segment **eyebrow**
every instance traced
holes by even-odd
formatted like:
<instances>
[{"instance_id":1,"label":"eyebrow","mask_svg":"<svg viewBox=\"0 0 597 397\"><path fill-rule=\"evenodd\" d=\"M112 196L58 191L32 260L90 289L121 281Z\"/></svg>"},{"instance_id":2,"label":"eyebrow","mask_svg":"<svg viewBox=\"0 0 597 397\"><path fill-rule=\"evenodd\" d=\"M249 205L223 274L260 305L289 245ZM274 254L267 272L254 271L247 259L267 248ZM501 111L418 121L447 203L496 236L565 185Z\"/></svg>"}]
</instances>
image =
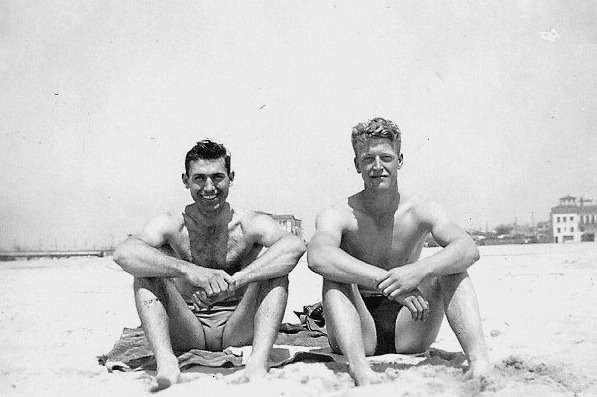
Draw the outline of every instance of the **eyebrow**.
<instances>
[{"instance_id":1,"label":"eyebrow","mask_svg":"<svg viewBox=\"0 0 597 397\"><path fill-rule=\"evenodd\" d=\"M207 176L211 177L218 176L225 176L226 174L222 172L218 172L218 173L209 174L203 173L195 173L191 175L191 178L194 178L198 176Z\"/></svg>"}]
</instances>

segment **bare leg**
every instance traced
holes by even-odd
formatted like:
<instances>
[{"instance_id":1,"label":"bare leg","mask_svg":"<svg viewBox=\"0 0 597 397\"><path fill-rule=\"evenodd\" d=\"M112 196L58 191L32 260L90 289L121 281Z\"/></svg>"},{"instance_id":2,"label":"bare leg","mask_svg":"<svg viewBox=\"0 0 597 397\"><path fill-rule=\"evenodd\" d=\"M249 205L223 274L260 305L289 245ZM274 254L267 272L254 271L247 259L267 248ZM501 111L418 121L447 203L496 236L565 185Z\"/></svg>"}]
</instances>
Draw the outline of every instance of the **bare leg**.
<instances>
[{"instance_id":1,"label":"bare leg","mask_svg":"<svg viewBox=\"0 0 597 397\"><path fill-rule=\"evenodd\" d=\"M286 306L288 295L288 277L279 277L259 283L253 283L247 289L237 309L230 318L224 331L223 346L241 346L253 343L252 352L246 363L244 375L249 381L267 375L269 355L276 339Z\"/></svg>"},{"instance_id":2,"label":"bare leg","mask_svg":"<svg viewBox=\"0 0 597 397\"><path fill-rule=\"evenodd\" d=\"M467 272L446 276L440 277L440 282L446 315L449 323L463 349L469 363L470 369L467 377L479 377L485 375L491 371L483 333L477 298L473 285Z\"/></svg>"},{"instance_id":3,"label":"bare leg","mask_svg":"<svg viewBox=\"0 0 597 397\"><path fill-rule=\"evenodd\" d=\"M180 370L178 366L178 361L173 351L172 343L175 342L175 347L179 348L183 345L179 342L185 341L184 345L191 344L201 348L204 344L203 331L198 321L190 311L182 298L171 281L166 279L152 278L136 278L134 284L135 301L140 319L151 348L156 359L157 367L157 374L156 378L159 388L164 388L181 381Z\"/></svg>"},{"instance_id":4,"label":"bare leg","mask_svg":"<svg viewBox=\"0 0 597 397\"><path fill-rule=\"evenodd\" d=\"M381 382L381 375L373 371L366 359L366 355L373 355L376 347L376 332L372 317L367 310L355 286L339 283L324 279L323 288L323 298L326 327L333 350L340 350L348 359L350 373L358 386Z\"/></svg>"},{"instance_id":5,"label":"bare leg","mask_svg":"<svg viewBox=\"0 0 597 397\"><path fill-rule=\"evenodd\" d=\"M470 368L470 376L481 376L490 371L490 366L484 341L476 295L471 281L467 272L440 277L424 283L419 287L423 294L430 304L430 312L428 317L424 322L412 320L410 313L406 308L402 309L396 321L396 352L401 353L414 353L426 351L436 339L445 313L449 323L460 343L469 362Z\"/></svg>"}]
</instances>

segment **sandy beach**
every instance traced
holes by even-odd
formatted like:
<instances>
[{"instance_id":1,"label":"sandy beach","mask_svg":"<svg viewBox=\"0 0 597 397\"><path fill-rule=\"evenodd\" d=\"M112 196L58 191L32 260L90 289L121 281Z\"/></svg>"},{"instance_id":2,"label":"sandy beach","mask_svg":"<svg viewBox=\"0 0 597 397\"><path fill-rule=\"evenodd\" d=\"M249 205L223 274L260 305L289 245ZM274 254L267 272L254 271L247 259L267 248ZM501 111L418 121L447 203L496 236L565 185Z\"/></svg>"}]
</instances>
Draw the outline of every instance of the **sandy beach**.
<instances>
[{"instance_id":1,"label":"sandy beach","mask_svg":"<svg viewBox=\"0 0 597 397\"><path fill-rule=\"evenodd\" d=\"M410 396L469 395L512 396L592 396L597 395L597 265L597 243L558 245L523 245L480 247L482 259L469 270L479 298L484 330L491 361L496 367L493 378L484 382L464 380L462 369L439 365L410 366L392 373L388 383L357 389L345 371L335 372L320 363L298 363L272 370L269 380L235 385L223 376L202 376L158 393L169 396L203 395L318 396L367 396L373 393ZM0 292L0 396L128 395L147 395L152 379L145 373L110 373L97 362L96 356L106 353L111 349L124 327L135 327L139 325L132 297L132 277L122 271L108 258L21 261L0 263L0 277L3 287ZM293 311L320 300L321 280L308 270L304 257L291 275L289 302L284 321L294 323L298 320ZM434 347L451 352L461 351L445 320ZM424 256L433 253L435 249L425 249Z\"/></svg>"}]
</instances>

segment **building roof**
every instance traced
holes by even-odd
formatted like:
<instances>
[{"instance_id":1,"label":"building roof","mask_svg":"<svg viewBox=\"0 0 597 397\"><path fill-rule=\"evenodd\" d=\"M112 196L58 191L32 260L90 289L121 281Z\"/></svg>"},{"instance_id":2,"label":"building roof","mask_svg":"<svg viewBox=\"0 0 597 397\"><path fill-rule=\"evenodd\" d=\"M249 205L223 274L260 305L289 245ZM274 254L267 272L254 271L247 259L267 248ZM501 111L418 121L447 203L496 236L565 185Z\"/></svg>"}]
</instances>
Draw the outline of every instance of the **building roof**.
<instances>
[{"instance_id":1,"label":"building roof","mask_svg":"<svg viewBox=\"0 0 597 397\"><path fill-rule=\"evenodd\" d=\"M576 197L569 195L563 197L561 197L560 200L576 199Z\"/></svg>"},{"instance_id":2,"label":"building roof","mask_svg":"<svg viewBox=\"0 0 597 397\"><path fill-rule=\"evenodd\" d=\"M583 206L557 206L552 208L551 211L552 214L597 214L597 205L585 205Z\"/></svg>"}]
</instances>

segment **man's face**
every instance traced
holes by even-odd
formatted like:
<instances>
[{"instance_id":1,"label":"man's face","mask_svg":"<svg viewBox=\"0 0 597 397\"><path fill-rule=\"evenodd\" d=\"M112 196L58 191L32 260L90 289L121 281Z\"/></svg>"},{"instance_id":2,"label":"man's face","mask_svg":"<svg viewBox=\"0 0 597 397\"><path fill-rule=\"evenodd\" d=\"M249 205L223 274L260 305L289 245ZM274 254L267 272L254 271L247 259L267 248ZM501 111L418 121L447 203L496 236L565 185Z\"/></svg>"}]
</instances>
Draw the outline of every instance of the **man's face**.
<instances>
[{"instance_id":1,"label":"man's face","mask_svg":"<svg viewBox=\"0 0 597 397\"><path fill-rule=\"evenodd\" d=\"M390 139L373 137L365 141L358 142L356 148L357 155L354 160L357 172L361 174L366 188L377 190L385 190L397 185L397 171L401 168L403 157L401 153L397 153L395 145Z\"/></svg>"},{"instance_id":2,"label":"man's face","mask_svg":"<svg viewBox=\"0 0 597 397\"><path fill-rule=\"evenodd\" d=\"M213 213L223 209L234 175L233 171L228 175L225 164L224 157L218 159L208 160L200 159L190 162L188 174L183 174L183 181L187 189L189 189L192 197L198 206L200 211L207 213Z\"/></svg>"}]
</instances>

